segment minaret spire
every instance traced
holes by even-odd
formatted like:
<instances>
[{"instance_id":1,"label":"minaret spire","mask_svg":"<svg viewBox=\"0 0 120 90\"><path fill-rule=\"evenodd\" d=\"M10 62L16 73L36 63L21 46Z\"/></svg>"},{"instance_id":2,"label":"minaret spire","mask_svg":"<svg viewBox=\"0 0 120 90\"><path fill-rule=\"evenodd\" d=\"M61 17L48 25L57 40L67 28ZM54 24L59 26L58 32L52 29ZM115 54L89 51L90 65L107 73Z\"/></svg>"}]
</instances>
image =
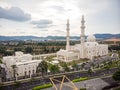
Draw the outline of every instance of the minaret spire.
<instances>
[{"instance_id":1,"label":"minaret spire","mask_svg":"<svg viewBox=\"0 0 120 90\"><path fill-rule=\"evenodd\" d=\"M85 27L84 23L85 25L84 15L82 15L81 26L81 41L80 39L81 43L82 45L85 41Z\"/></svg>"},{"instance_id":2,"label":"minaret spire","mask_svg":"<svg viewBox=\"0 0 120 90\"><path fill-rule=\"evenodd\" d=\"M84 15L82 15L81 25L80 29L81 27L81 39L80 37L81 45L81 58L85 58L84 52L84 48L85 38L85 27L84 23L85 25Z\"/></svg>"},{"instance_id":3,"label":"minaret spire","mask_svg":"<svg viewBox=\"0 0 120 90\"><path fill-rule=\"evenodd\" d=\"M67 25L66 23L67 28L66 29L67 33L66 38L66 50L69 50L70 45L69 44L70 40L69 33L70 27L69 29L70 24L69 23L69 19L67 19Z\"/></svg>"}]
</instances>

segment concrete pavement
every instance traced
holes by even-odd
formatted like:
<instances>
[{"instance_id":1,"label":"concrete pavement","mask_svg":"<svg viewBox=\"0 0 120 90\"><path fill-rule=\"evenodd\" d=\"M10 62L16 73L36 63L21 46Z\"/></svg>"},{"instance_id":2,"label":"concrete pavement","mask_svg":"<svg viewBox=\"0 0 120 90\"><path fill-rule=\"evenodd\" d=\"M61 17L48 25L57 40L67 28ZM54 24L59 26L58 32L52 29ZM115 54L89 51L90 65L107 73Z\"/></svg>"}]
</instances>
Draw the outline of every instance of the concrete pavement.
<instances>
[{"instance_id":1,"label":"concrete pavement","mask_svg":"<svg viewBox=\"0 0 120 90\"><path fill-rule=\"evenodd\" d=\"M87 88L87 90L102 90L102 88L104 88L105 86L109 86L112 83L116 82L111 78L111 76L105 77L105 78L95 78L95 79L90 79L91 80L81 81L81 82L77 82L75 84L78 89L79 90L80 88ZM71 88L70 87L63 85L63 89L62 90L74 90ZM43 90L55 90L55 88L54 87L48 88L47 89L43 89ZM60 87L60 84L57 84L58 89ZM109 81L106 81L107 78ZM67 82L67 84L70 84ZM59 89L58 90L59 90Z\"/></svg>"}]
</instances>

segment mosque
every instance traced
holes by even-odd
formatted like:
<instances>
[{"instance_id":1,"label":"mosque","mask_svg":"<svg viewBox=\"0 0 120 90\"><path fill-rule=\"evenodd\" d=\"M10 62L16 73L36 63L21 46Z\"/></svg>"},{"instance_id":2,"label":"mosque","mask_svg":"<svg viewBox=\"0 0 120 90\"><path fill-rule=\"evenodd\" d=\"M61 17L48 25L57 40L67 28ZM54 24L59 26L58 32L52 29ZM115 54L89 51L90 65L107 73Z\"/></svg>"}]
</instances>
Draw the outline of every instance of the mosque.
<instances>
[{"instance_id":1,"label":"mosque","mask_svg":"<svg viewBox=\"0 0 120 90\"><path fill-rule=\"evenodd\" d=\"M61 49L56 53L57 55L57 59L64 62L69 62L74 60L78 60L82 59L87 58L91 60L95 57L100 56L107 55L108 53L108 45L104 44L98 44L96 41L96 39L94 35L91 35L86 38L88 39L85 39L85 23L84 16L82 16L81 25L80 29L81 28L80 42L82 43L78 44L75 45L71 46L70 45L70 38L69 34L70 28L69 29L70 23L69 25L69 20L67 20L67 25L66 23L67 27L67 30L66 28L67 33L66 38L66 50Z\"/></svg>"},{"instance_id":2,"label":"mosque","mask_svg":"<svg viewBox=\"0 0 120 90\"><path fill-rule=\"evenodd\" d=\"M77 45L70 46L70 39L69 35L70 27L69 29L70 23L69 25L69 20L67 20L67 27L66 31L67 29L66 44L66 50L61 49L57 52L55 54L57 55L57 59L64 62L69 62L74 60L78 60L82 59L87 58L91 60L96 56L100 56L107 55L108 53L108 45L104 44L98 44L96 41L96 40L95 36L92 35L87 37L86 41L85 38L85 27L84 22L85 24L84 16L82 16L81 27L81 32L80 39L81 43L79 44L75 44ZM18 51L20 52L15 52L15 55L13 56L7 56L3 57L2 61L3 61L2 67L4 67L6 71L6 76L7 78L11 78L15 75L13 74L14 70L12 69L16 69L16 70L15 77L16 75L16 80L20 77L26 76L31 77L36 74L36 68L41 61L43 60L39 59L39 60L34 59L33 61L33 58L37 57L48 56L46 55L39 55L23 54L25 53ZM13 68L12 66L16 66L16 68L15 67ZM49 54L47 55L51 55L53 54Z\"/></svg>"}]
</instances>

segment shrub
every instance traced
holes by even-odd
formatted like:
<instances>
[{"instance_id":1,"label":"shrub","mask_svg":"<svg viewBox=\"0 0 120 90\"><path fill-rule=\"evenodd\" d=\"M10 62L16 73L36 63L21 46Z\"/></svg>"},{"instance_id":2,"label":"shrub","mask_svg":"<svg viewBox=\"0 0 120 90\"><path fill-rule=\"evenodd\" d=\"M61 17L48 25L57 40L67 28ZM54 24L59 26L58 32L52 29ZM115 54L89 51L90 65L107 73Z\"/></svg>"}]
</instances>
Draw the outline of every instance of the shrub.
<instances>
[{"instance_id":1,"label":"shrub","mask_svg":"<svg viewBox=\"0 0 120 90\"><path fill-rule=\"evenodd\" d=\"M80 88L80 90L88 90L85 88Z\"/></svg>"},{"instance_id":2,"label":"shrub","mask_svg":"<svg viewBox=\"0 0 120 90\"><path fill-rule=\"evenodd\" d=\"M43 85L34 87L32 90L39 90L47 88L52 87L52 84L45 84Z\"/></svg>"},{"instance_id":3,"label":"shrub","mask_svg":"<svg viewBox=\"0 0 120 90\"><path fill-rule=\"evenodd\" d=\"M116 88L118 89L114 89L116 90L120 90L120 88Z\"/></svg>"},{"instance_id":4,"label":"shrub","mask_svg":"<svg viewBox=\"0 0 120 90\"><path fill-rule=\"evenodd\" d=\"M13 82L15 83L15 87L20 87L21 83L17 81Z\"/></svg>"},{"instance_id":5,"label":"shrub","mask_svg":"<svg viewBox=\"0 0 120 90\"><path fill-rule=\"evenodd\" d=\"M120 70L116 72L115 72L112 77L114 80L119 81L120 81Z\"/></svg>"},{"instance_id":6,"label":"shrub","mask_svg":"<svg viewBox=\"0 0 120 90\"><path fill-rule=\"evenodd\" d=\"M88 77L81 77L83 78L73 79L72 82L77 82L81 81L88 80Z\"/></svg>"}]
</instances>

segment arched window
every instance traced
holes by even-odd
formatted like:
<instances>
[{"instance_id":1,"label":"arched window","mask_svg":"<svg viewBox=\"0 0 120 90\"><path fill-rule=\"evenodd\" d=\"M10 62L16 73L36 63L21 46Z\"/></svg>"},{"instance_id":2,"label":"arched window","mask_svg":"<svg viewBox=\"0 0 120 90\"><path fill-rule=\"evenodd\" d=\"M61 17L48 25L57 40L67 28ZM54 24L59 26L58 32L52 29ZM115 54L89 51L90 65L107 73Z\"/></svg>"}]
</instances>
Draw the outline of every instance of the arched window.
<instances>
[{"instance_id":1,"label":"arched window","mask_svg":"<svg viewBox=\"0 0 120 90\"><path fill-rule=\"evenodd\" d=\"M24 74L25 77L27 75L27 71L25 71Z\"/></svg>"},{"instance_id":2,"label":"arched window","mask_svg":"<svg viewBox=\"0 0 120 90\"><path fill-rule=\"evenodd\" d=\"M33 74L35 74L35 70L32 70Z\"/></svg>"}]
</instances>

